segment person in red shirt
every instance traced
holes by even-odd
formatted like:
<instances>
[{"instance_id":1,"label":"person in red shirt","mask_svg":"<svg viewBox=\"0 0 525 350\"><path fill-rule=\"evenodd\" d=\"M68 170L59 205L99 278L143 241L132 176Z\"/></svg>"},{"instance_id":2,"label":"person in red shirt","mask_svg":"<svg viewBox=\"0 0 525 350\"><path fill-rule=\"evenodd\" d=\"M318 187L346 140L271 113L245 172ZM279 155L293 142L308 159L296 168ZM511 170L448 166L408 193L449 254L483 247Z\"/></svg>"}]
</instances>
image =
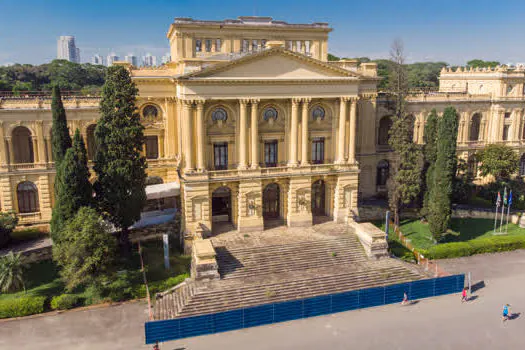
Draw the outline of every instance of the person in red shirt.
<instances>
[{"instance_id":1,"label":"person in red shirt","mask_svg":"<svg viewBox=\"0 0 525 350\"><path fill-rule=\"evenodd\" d=\"M468 301L467 294L467 289L465 286L462 292L462 297L461 301L464 302Z\"/></svg>"}]
</instances>

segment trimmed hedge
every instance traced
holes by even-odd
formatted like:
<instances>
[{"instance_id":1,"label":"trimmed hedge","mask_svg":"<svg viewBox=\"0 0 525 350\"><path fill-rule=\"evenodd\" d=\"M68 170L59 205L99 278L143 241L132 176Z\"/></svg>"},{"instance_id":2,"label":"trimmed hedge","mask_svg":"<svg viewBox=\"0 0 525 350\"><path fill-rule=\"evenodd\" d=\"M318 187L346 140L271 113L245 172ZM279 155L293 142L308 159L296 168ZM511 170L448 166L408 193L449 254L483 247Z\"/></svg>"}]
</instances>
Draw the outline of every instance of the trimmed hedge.
<instances>
[{"instance_id":1,"label":"trimmed hedge","mask_svg":"<svg viewBox=\"0 0 525 350\"><path fill-rule=\"evenodd\" d=\"M47 298L44 296L22 296L24 297L0 300L0 318L7 318L18 317L41 313L44 311L44 305Z\"/></svg>"},{"instance_id":2,"label":"trimmed hedge","mask_svg":"<svg viewBox=\"0 0 525 350\"><path fill-rule=\"evenodd\" d=\"M81 305L83 301L79 296L70 294L64 294L57 296L53 297L50 304L52 309L59 310L65 310L73 308Z\"/></svg>"},{"instance_id":3,"label":"trimmed hedge","mask_svg":"<svg viewBox=\"0 0 525 350\"><path fill-rule=\"evenodd\" d=\"M521 236L495 236L491 237L479 238L464 242L458 242L439 244L432 247L427 250L419 250L426 258L435 259L454 258L473 255L477 254L510 251L518 249L525 249L525 237Z\"/></svg>"}]
</instances>

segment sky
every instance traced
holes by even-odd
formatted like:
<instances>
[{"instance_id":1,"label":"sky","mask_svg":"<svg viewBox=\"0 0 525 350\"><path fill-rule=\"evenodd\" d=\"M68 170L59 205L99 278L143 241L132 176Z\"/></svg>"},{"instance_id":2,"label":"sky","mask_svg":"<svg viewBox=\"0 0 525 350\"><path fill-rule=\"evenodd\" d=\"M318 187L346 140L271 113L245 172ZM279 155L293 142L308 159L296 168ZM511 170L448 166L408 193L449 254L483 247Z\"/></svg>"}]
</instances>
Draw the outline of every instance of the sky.
<instances>
[{"instance_id":1,"label":"sky","mask_svg":"<svg viewBox=\"0 0 525 350\"><path fill-rule=\"evenodd\" d=\"M525 63L525 19L525 0L485 1L451 0L362 0L358 1L312 0L236 0L140 0L0 0L0 65L15 63L41 64L56 58L58 36L63 35L73 35L81 52L82 61L87 63L96 52L105 56L112 51L121 57L131 52L140 57L148 52L159 57L170 51L166 34L169 27L175 17L191 17L195 19L219 20L241 16L269 16L292 23L328 22L333 29L329 37L329 52L339 57L353 57L388 58L390 44L397 38L403 40L408 62L431 61L444 61L452 65L461 65L474 58L499 61L503 63Z\"/></svg>"}]
</instances>

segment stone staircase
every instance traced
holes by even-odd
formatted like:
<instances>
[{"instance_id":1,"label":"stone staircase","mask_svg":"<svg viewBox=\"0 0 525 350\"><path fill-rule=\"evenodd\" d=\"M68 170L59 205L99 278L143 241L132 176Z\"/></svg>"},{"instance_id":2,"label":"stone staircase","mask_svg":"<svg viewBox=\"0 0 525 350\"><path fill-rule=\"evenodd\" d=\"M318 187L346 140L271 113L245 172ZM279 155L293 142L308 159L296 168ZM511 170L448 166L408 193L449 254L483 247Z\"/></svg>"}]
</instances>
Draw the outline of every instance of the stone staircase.
<instances>
[{"instance_id":1,"label":"stone staircase","mask_svg":"<svg viewBox=\"0 0 525 350\"><path fill-rule=\"evenodd\" d=\"M424 277L417 269L397 260L388 258L377 260L368 260L355 234L347 234L342 236L326 239L293 243L282 245L270 245L247 248L229 248L225 246L215 247L221 280L211 281L188 282L186 286L180 288L157 299L155 306L155 319L159 320L177 317L187 317L270 303L279 302L404 282L420 279Z\"/></svg>"}]
</instances>

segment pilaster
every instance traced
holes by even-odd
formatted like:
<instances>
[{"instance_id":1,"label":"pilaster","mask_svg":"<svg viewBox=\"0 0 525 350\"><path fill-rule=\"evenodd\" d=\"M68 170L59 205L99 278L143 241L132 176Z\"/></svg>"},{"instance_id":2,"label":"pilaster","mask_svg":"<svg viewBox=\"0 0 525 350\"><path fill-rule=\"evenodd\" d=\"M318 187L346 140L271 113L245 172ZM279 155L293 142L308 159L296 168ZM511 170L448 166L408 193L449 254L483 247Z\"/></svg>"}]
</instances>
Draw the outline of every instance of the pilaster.
<instances>
[{"instance_id":1,"label":"pilaster","mask_svg":"<svg viewBox=\"0 0 525 350\"><path fill-rule=\"evenodd\" d=\"M345 162L345 152L344 147L345 143L346 115L346 105L349 100L349 97L342 97L340 98L339 121L338 131L337 150L337 156L336 163L341 164Z\"/></svg>"},{"instance_id":2,"label":"pilaster","mask_svg":"<svg viewBox=\"0 0 525 350\"><path fill-rule=\"evenodd\" d=\"M350 107L350 125L348 149L348 163L352 164L356 164L356 156L355 158L356 150L356 113L357 99L352 97Z\"/></svg>"},{"instance_id":3,"label":"pilaster","mask_svg":"<svg viewBox=\"0 0 525 350\"><path fill-rule=\"evenodd\" d=\"M334 221L344 223L357 218L358 216L358 205L357 207L358 199L358 172L351 174L344 174L338 175L336 182L334 194Z\"/></svg>"},{"instance_id":4,"label":"pilaster","mask_svg":"<svg viewBox=\"0 0 525 350\"><path fill-rule=\"evenodd\" d=\"M239 108L240 108L238 128L239 136L239 145L238 149L239 153L239 162L238 169L247 169L247 127L248 129L247 122L247 104L248 100L242 98L239 102Z\"/></svg>"},{"instance_id":5,"label":"pilaster","mask_svg":"<svg viewBox=\"0 0 525 350\"><path fill-rule=\"evenodd\" d=\"M305 166L309 165L308 157L309 139L308 115L309 102L312 100L309 98L302 98L302 107L301 130L302 134L301 139L302 148L301 146L301 166Z\"/></svg>"},{"instance_id":6,"label":"pilaster","mask_svg":"<svg viewBox=\"0 0 525 350\"><path fill-rule=\"evenodd\" d=\"M290 147L289 162L289 166L295 167L298 164L297 159L297 147L298 139L297 135L298 131L298 107L300 99L296 98L292 98L291 113L290 136Z\"/></svg>"},{"instance_id":7,"label":"pilaster","mask_svg":"<svg viewBox=\"0 0 525 350\"><path fill-rule=\"evenodd\" d=\"M239 182L238 201L238 215L237 228L239 232L246 232L261 231L264 229L264 225L262 213L262 184L260 179L244 179Z\"/></svg>"},{"instance_id":8,"label":"pilaster","mask_svg":"<svg viewBox=\"0 0 525 350\"><path fill-rule=\"evenodd\" d=\"M290 227L308 227L312 225L311 200L311 177L307 176L291 177L288 188L288 196L287 225Z\"/></svg>"},{"instance_id":9,"label":"pilaster","mask_svg":"<svg viewBox=\"0 0 525 350\"><path fill-rule=\"evenodd\" d=\"M204 112L203 114L204 100L197 100L196 105L196 116L197 134L196 132L197 140L197 168L199 172L203 172L205 169L204 159L204 155L205 141L206 137L204 129Z\"/></svg>"},{"instance_id":10,"label":"pilaster","mask_svg":"<svg viewBox=\"0 0 525 350\"><path fill-rule=\"evenodd\" d=\"M252 153L251 169L255 169L259 167L259 143L258 120L258 107L259 99L252 99L251 102L251 155ZM241 143L241 148L245 147Z\"/></svg>"}]
</instances>

